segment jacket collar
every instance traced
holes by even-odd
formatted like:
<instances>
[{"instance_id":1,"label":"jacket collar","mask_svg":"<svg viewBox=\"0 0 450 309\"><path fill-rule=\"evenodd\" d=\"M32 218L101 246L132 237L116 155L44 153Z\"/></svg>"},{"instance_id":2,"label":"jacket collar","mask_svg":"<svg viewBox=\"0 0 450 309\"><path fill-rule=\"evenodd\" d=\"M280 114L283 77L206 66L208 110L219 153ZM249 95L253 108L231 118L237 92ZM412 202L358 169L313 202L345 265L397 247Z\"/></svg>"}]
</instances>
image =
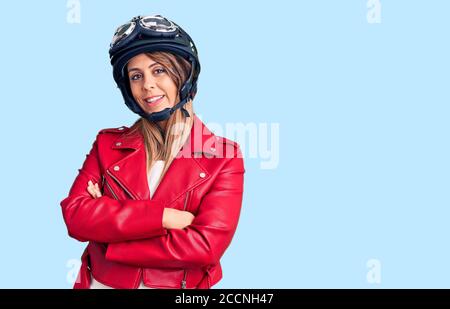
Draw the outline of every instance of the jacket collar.
<instances>
[{"instance_id":1,"label":"jacket collar","mask_svg":"<svg viewBox=\"0 0 450 309\"><path fill-rule=\"evenodd\" d=\"M161 199L167 206L209 178L210 174L201 162L201 157L205 156L208 157L215 155L215 144L218 138L210 131L198 117L194 113L194 122L190 133L185 143L169 167L166 173L161 180L152 198L154 200ZM116 179L130 194L133 198L143 200L150 199L146 166L146 154L144 140L141 134L136 134L126 137L126 139L123 134L115 140L110 147L116 151L121 151L125 154L117 161L112 163L107 169ZM123 151L132 149L132 151Z\"/></svg>"},{"instance_id":2,"label":"jacket collar","mask_svg":"<svg viewBox=\"0 0 450 309\"><path fill-rule=\"evenodd\" d=\"M188 155L189 152L197 155L201 153L208 155L215 155L215 148L210 146L217 142L218 137L214 135L198 117L198 116L194 114L194 122L190 134L182 148L178 154L183 156ZM119 138L115 139L110 148L117 149L131 149L136 150L144 146L144 137L140 134L134 134L124 138L123 134Z\"/></svg>"}]
</instances>

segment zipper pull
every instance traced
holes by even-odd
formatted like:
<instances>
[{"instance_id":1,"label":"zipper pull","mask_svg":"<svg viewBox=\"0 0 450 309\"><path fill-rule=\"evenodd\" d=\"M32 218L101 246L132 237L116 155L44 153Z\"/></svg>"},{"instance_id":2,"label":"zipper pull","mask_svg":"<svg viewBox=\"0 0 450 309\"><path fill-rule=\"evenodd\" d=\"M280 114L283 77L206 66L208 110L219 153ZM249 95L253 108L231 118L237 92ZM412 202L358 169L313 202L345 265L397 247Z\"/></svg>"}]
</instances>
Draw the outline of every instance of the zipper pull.
<instances>
[{"instance_id":1,"label":"zipper pull","mask_svg":"<svg viewBox=\"0 0 450 309\"><path fill-rule=\"evenodd\" d=\"M186 289L186 280L187 272L188 271L184 270L184 274L183 279L181 282L181 287L182 289Z\"/></svg>"}]
</instances>

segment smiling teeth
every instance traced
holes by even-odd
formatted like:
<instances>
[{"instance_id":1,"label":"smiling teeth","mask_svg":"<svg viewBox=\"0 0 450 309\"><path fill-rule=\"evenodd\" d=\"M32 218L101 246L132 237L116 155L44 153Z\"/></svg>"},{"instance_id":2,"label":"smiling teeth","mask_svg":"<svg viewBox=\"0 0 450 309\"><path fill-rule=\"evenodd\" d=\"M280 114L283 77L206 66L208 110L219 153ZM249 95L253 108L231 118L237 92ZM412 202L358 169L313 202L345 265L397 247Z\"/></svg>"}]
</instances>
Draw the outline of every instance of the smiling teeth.
<instances>
[{"instance_id":1,"label":"smiling teeth","mask_svg":"<svg viewBox=\"0 0 450 309\"><path fill-rule=\"evenodd\" d=\"M151 103L158 100L164 96L158 96L160 97L156 97L146 100L148 103Z\"/></svg>"}]
</instances>

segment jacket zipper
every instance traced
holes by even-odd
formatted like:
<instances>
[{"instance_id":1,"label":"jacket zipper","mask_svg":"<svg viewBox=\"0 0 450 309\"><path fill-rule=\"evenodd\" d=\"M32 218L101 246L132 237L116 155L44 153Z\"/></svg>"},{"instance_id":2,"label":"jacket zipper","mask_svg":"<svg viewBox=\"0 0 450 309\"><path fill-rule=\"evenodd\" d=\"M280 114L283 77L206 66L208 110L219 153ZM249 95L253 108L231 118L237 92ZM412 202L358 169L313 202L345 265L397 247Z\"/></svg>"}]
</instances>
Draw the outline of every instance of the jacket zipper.
<instances>
[{"instance_id":1,"label":"jacket zipper","mask_svg":"<svg viewBox=\"0 0 450 309\"><path fill-rule=\"evenodd\" d=\"M105 185L107 186L109 190L112 194L117 201L118 199L118 198L116 194L114 192L109 184L106 180L105 176L103 174L103 184L107 184Z\"/></svg>"},{"instance_id":2,"label":"jacket zipper","mask_svg":"<svg viewBox=\"0 0 450 309\"><path fill-rule=\"evenodd\" d=\"M181 282L181 287L182 289L186 289L186 283L187 271L185 268L184 273L183 280ZM186 211L187 207L187 203L189 198L190 192L188 191L185 198L183 210Z\"/></svg>"},{"instance_id":3,"label":"jacket zipper","mask_svg":"<svg viewBox=\"0 0 450 309\"><path fill-rule=\"evenodd\" d=\"M134 195L129 192L118 180L118 179L111 174L107 169L106 171L117 183L132 199L137 200L134 196ZM117 195L116 197L115 193L112 190L112 189L106 181L106 179L104 179L104 180L111 192L118 201ZM138 279L143 278L143 269L141 268L139 268L139 272ZM140 280L137 280L135 284L134 288L136 288L139 286ZM105 177L104 175L103 177Z\"/></svg>"},{"instance_id":4,"label":"jacket zipper","mask_svg":"<svg viewBox=\"0 0 450 309\"><path fill-rule=\"evenodd\" d=\"M132 199L137 200L134 196L134 195L129 192L118 180L115 176L110 173L109 170L106 170L106 171L119 185Z\"/></svg>"},{"instance_id":5,"label":"jacket zipper","mask_svg":"<svg viewBox=\"0 0 450 309\"><path fill-rule=\"evenodd\" d=\"M190 193L189 190L186 194L186 197L185 198L183 210L186 211L187 207L187 203L189 198Z\"/></svg>"}]
</instances>

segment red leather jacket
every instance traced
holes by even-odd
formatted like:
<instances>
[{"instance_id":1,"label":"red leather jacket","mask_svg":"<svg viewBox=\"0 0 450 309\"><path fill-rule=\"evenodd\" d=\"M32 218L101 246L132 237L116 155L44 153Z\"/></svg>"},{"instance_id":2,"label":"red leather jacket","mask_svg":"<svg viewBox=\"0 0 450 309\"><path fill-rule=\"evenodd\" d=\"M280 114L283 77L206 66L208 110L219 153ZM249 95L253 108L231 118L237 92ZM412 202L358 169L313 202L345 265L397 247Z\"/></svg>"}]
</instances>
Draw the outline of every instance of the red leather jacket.
<instances>
[{"instance_id":1,"label":"red leather jacket","mask_svg":"<svg viewBox=\"0 0 450 309\"><path fill-rule=\"evenodd\" d=\"M214 136L195 114L194 124L189 137L163 177L151 200L149 191L146 169L146 153L142 135L125 136L128 128L105 129L100 131L70 190L68 197L61 201L63 216L70 236L80 241L89 243L82 256L82 265L74 288L89 288L92 274L97 281L115 288L138 288L141 278L146 286L156 288L209 288L222 278L220 259L231 241L237 226L242 202L244 167L239 145L225 138ZM162 216L165 207L189 211L196 216L191 225L181 230L162 228ZM98 183L102 191L102 197L93 199L87 190L88 180Z\"/></svg>"}]
</instances>

